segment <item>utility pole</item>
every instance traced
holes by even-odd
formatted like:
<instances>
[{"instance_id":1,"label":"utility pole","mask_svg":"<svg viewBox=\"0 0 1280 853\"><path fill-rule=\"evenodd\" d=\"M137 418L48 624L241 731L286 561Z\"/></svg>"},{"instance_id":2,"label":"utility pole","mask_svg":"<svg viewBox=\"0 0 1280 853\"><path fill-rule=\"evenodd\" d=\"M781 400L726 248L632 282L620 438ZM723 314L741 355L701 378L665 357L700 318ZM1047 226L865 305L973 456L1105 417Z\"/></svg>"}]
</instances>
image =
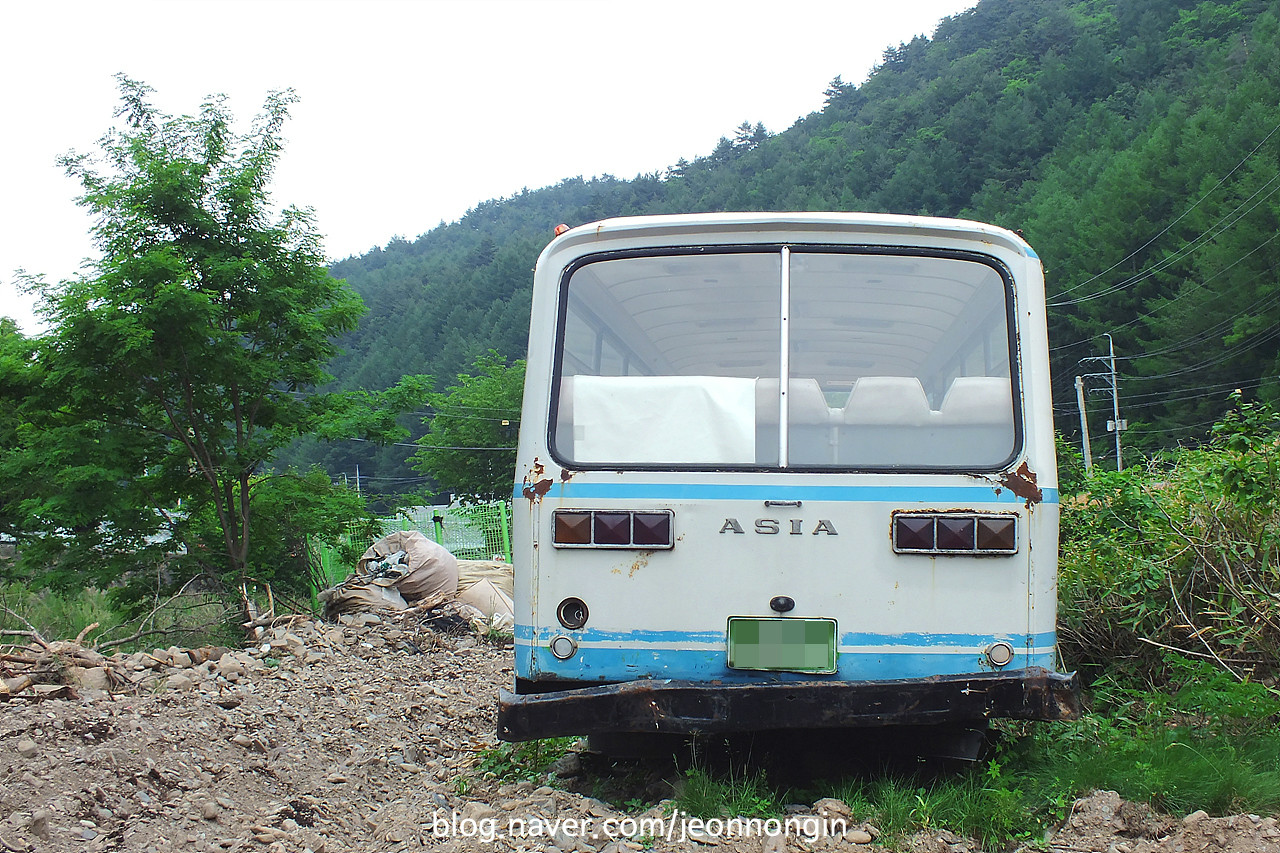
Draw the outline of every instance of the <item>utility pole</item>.
<instances>
[{"instance_id":1,"label":"utility pole","mask_svg":"<svg viewBox=\"0 0 1280 853\"><path fill-rule=\"evenodd\" d=\"M1083 378L1079 376L1075 376L1075 383L1079 413L1082 435L1082 446L1086 475L1091 472L1092 464L1092 453L1086 413Z\"/></svg>"},{"instance_id":2,"label":"utility pole","mask_svg":"<svg viewBox=\"0 0 1280 853\"><path fill-rule=\"evenodd\" d=\"M1110 333L1103 333L1108 340L1109 346L1108 356L1088 357L1083 361L1099 361L1106 362L1108 366L1108 373L1100 374L1090 374L1094 376L1105 376L1109 378L1113 404L1113 419L1108 421L1107 426L1108 431L1115 433L1116 462L1118 471L1123 470L1121 442L1121 432L1127 429L1127 421L1120 418L1118 387L1118 379L1115 363L1114 343Z\"/></svg>"},{"instance_id":3,"label":"utility pole","mask_svg":"<svg viewBox=\"0 0 1280 853\"><path fill-rule=\"evenodd\" d=\"M1115 436L1116 457L1117 471L1122 471L1121 432L1127 428L1127 422L1120 418L1118 398L1118 381L1115 364L1114 342L1111 335L1107 333L1109 345L1109 361L1113 403L1113 420L1108 423L1108 430L1114 430Z\"/></svg>"}]
</instances>

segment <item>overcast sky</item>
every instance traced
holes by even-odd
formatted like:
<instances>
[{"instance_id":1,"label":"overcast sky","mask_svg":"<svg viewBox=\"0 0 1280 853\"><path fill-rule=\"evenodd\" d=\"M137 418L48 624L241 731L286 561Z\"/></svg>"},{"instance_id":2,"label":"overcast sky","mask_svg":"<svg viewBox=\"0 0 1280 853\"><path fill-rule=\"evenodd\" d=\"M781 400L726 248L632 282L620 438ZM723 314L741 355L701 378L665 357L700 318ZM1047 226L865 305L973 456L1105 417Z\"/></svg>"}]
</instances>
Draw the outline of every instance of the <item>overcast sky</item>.
<instances>
[{"instance_id":1,"label":"overcast sky","mask_svg":"<svg viewBox=\"0 0 1280 853\"><path fill-rule=\"evenodd\" d=\"M207 93L226 93L235 116L246 123L259 111L268 90L293 87L301 98L283 132L287 142L273 188L276 202L312 207L332 260L362 253L397 236L412 239L443 221L453 221L480 202L555 183L567 177L609 174L626 178L706 154L745 119L778 133L822 105L824 88L833 77L861 83L887 47L933 31L940 19L972 7L977 0L793 0L788 3L715 0L608 2L604 0L361 0L96 0L89 2L4 3L0 16L4 130L0 137L0 313L16 318L27 333L38 331L30 302L12 286L18 268L56 281L70 277L94 250L87 236L89 220L74 202L79 187L55 165L60 153L89 151L112 124L118 96L113 75L120 71L155 88L155 105L170 113L194 113Z\"/></svg>"}]
</instances>

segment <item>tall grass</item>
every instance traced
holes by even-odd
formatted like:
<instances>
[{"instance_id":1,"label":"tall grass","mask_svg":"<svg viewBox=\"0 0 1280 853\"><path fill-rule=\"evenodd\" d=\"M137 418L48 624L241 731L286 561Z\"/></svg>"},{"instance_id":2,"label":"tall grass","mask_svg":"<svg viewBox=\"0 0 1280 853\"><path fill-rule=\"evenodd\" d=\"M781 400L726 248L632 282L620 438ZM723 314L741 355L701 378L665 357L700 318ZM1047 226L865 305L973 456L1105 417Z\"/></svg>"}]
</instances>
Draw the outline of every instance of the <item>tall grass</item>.
<instances>
[{"instance_id":1,"label":"tall grass","mask_svg":"<svg viewBox=\"0 0 1280 853\"><path fill-rule=\"evenodd\" d=\"M112 607L107 595L99 590L88 588L65 594L51 592L47 590L36 592L16 583L0 585L0 634L28 631L27 622L46 640L75 638L84 628L96 622L101 626L87 638L88 642L123 623L123 616ZM15 641L16 635L11 634L6 638L0 635L0 642Z\"/></svg>"},{"instance_id":2,"label":"tall grass","mask_svg":"<svg viewBox=\"0 0 1280 853\"><path fill-rule=\"evenodd\" d=\"M24 635L33 628L46 641L73 639L94 622L99 625L84 638L85 645L111 644L111 648L129 651L166 646L195 647L206 645L238 645L243 637L238 625L238 605L213 594L195 593L177 596L162 603L144 616L131 619L115 607L108 593L90 587L66 594L47 590L33 591L19 584L0 584L0 644L30 642ZM117 645L117 641L140 634L136 640Z\"/></svg>"}]
</instances>

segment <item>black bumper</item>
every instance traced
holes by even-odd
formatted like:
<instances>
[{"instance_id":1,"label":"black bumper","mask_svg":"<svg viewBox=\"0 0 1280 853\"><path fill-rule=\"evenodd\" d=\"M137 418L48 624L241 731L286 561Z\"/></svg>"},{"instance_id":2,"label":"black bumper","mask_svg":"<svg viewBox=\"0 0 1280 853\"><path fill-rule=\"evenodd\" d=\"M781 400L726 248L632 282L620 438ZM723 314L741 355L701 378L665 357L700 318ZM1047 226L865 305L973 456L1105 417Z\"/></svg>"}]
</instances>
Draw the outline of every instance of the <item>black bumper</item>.
<instances>
[{"instance_id":1,"label":"black bumper","mask_svg":"<svg viewBox=\"0 0 1280 853\"><path fill-rule=\"evenodd\" d=\"M646 680L522 695L499 691L498 737L508 742L560 736L631 732L680 734L974 722L994 718L1049 721L1075 719L1080 715L1079 689L1075 674L1058 674L1039 667L1011 672L937 676L920 679L884 681L807 681L780 683L721 684L670 680Z\"/></svg>"}]
</instances>

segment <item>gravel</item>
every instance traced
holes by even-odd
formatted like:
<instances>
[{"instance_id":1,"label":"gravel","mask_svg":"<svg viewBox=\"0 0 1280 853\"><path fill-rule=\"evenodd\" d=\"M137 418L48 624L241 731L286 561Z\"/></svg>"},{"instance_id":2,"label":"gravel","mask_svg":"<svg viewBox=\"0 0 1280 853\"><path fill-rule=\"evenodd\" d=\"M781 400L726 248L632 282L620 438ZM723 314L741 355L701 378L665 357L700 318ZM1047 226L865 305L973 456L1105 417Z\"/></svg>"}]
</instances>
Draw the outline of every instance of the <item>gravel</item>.
<instances>
[{"instance_id":1,"label":"gravel","mask_svg":"<svg viewBox=\"0 0 1280 853\"><path fill-rule=\"evenodd\" d=\"M497 689L512 682L512 650L470 637L436 634L413 613L391 618L364 613L333 624L302 619L271 629L247 649L168 649L95 661L99 673L69 674L73 688L22 693L0 703L0 853L39 851L260 851L264 853L413 850L620 853L639 850L794 851L879 850L876 827L854 820L846 804L830 798L788 812L807 835L731 837L724 826L671 819L669 801L637 814L562 787L591 791L588 766L571 753L538 782L499 783L475 769L481 751L496 746L494 712ZM1167 818L1122 801L1112 792L1098 792L1077 803L1063 828L1047 842L1048 850L1174 853L1215 850L1237 853L1280 853L1280 831L1273 816ZM948 833L920 833L905 844L919 853L969 853L980 846Z\"/></svg>"}]
</instances>

